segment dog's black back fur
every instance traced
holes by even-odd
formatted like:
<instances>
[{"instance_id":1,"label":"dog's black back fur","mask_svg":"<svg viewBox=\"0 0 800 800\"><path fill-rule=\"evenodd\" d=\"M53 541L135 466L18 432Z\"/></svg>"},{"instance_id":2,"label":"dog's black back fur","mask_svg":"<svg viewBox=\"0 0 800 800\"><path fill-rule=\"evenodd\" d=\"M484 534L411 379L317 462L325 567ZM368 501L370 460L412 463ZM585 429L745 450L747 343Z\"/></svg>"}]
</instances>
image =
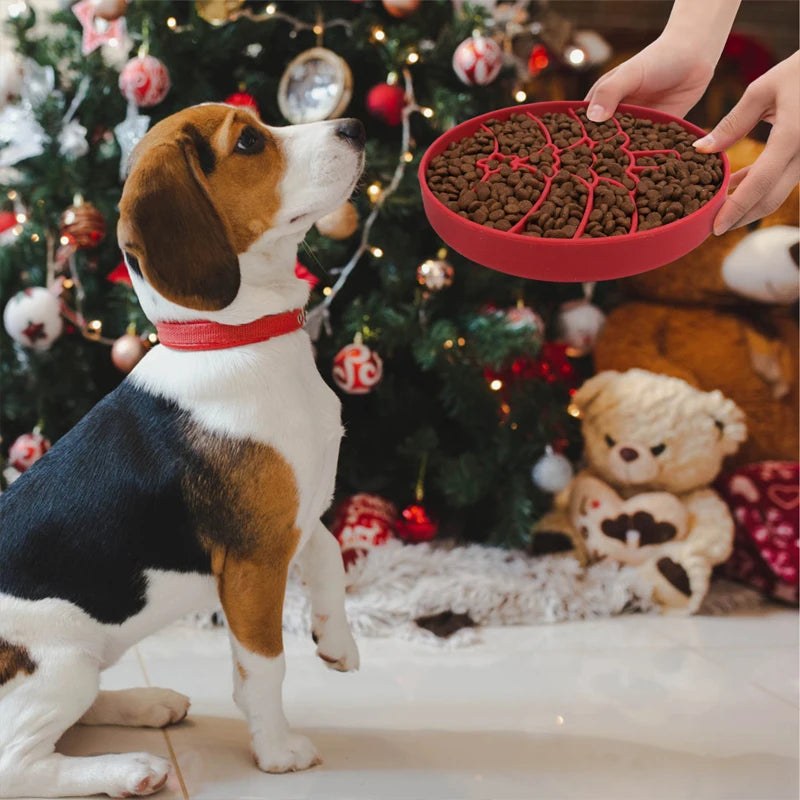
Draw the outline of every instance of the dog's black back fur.
<instances>
[{"instance_id":1,"label":"dog's black back fur","mask_svg":"<svg viewBox=\"0 0 800 800\"><path fill-rule=\"evenodd\" d=\"M209 556L199 543L180 485L187 460L192 458L186 438L184 415L176 404L138 389L127 380L101 402L0 496L0 592L25 599L60 598L74 603L102 623L122 623L145 607L146 569L210 573Z\"/></svg>"}]
</instances>

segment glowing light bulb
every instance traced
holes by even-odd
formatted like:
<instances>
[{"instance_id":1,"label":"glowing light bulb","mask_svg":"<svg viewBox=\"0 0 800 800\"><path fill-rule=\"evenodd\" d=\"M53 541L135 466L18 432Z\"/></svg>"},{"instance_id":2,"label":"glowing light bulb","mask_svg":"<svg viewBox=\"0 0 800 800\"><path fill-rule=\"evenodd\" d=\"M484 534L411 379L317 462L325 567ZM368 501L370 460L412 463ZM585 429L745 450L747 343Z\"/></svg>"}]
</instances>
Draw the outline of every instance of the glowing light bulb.
<instances>
[{"instance_id":1,"label":"glowing light bulb","mask_svg":"<svg viewBox=\"0 0 800 800\"><path fill-rule=\"evenodd\" d=\"M313 26L312 30L314 34L318 36L322 34L324 30L323 25L322 25L318 23Z\"/></svg>"},{"instance_id":2,"label":"glowing light bulb","mask_svg":"<svg viewBox=\"0 0 800 800\"><path fill-rule=\"evenodd\" d=\"M434 111L432 108L428 107L423 107L421 110L422 115L426 118L431 119L434 115Z\"/></svg>"},{"instance_id":3,"label":"glowing light bulb","mask_svg":"<svg viewBox=\"0 0 800 800\"><path fill-rule=\"evenodd\" d=\"M371 246L370 251L373 256L377 258L381 258L384 254L384 252L381 248L377 247L372 247Z\"/></svg>"},{"instance_id":4,"label":"glowing light bulb","mask_svg":"<svg viewBox=\"0 0 800 800\"><path fill-rule=\"evenodd\" d=\"M453 339L449 339L444 341L443 346L444 349L451 349L454 345Z\"/></svg>"},{"instance_id":5,"label":"glowing light bulb","mask_svg":"<svg viewBox=\"0 0 800 800\"><path fill-rule=\"evenodd\" d=\"M323 295L327 297L328 296L332 293L332 287L328 286L325 286L322 291Z\"/></svg>"},{"instance_id":6,"label":"glowing light bulb","mask_svg":"<svg viewBox=\"0 0 800 800\"><path fill-rule=\"evenodd\" d=\"M418 53L412 50L408 55L406 60L408 64L416 64L419 60L420 57Z\"/></svg>"},{"instance_id":7,"label":"glowing light bulb","mask_svg":"<svg viewBox=\"0 0 800 800\"><path fill-rule=\"evenodd\" d=\"M585 51L580 48L572 46L567 50L566 57L570 64L577 66L584 64L586 57Z\"/></svg>"},{"instance_id":8,"label":"glowing light bulb","mask_svg":"<svg viewBox=\"0 0 800 800\"><path fill-rule=\"evenodd\" d=\"M16 191L12 189L12 190L8 191L7 195L8 199L12 200L16 199L18 195Z\"/></svg>"},{"instance_id":9,"label":"glowing light bulb","mask_svg":"<svg viewBox=\"0 0 800 800\"><path fill-rule=\"evenodd\" d=\"M499 391L503 385L502 381L498 379L495 379L490 382L490 388L494 391Z\"/></svg>"},{"instance_id":10,"label":"glowing light bulb","mask_svg":"<svg viewBox=\"0 0 800 800\"><path fill-rule=\"evenodd\" d=\"M408 151L404 153L402 157L404 162L409 163L414 160L413 159L413 154L409 151Z\"/></svg>"},{"instance_id":11,"label":"glowing light bulb","mask_svg":"<svg viewBox=\"0 0 800 800\"><path fill-rule=\"evenodd\" d=\"M59 241L62 246L67 246L70 242L70 238L65 235L60 237Z\"/></svg>"},{"instance_id":12,"label":"glowing light bulb","mask_svg":"<svg viewBox=\"0 0 800 800\"><path fill-rule=\"evenodd\" d=\"M518 90L514 96L515 100L520 103L524 102L527 98L527 93L523 90Z\"/></svg>"},{"instance_id":13,"label":"glowing light bulb","mask_svg":"<svg viewBox=\"0 0 800 800\"><path fill-rule=\"evenodd\" d=\"M94 333L99 334L102 329L102 322L99 320L93 320L88 323L88 328L90 332Z\"/></svg>"},{"instance_id":14,"label":"glowing light bulb","mask_svg":"<svg viewBox=\"0 0 800 800\"><path fill-rule=\"evenodd\" d=\"M158 337L156 333L150 333L147 338L150 343L155 345L158 341Z\"/></svg>"},{"instance_id":15,"label":"glowing light bulb","mask_svg":"<svg viewBox=\"0 0 800 800\"><path fill-rule=\"evenodd\" d=\"M38 242L40 239L39 235L36 233L35 233L31 235L31 241L34 242Z\"/></svg>"},{"instance_id":16,"label":"glowing light bulb","mask_svg":"<svg viewBox=\"0 0 800 800\"><path fill-rule=\"evenodd\" d=\"M166 24L168 28L173 29L177 26L177 21L175 17L169 17L166 22Z\"/></svg>"},{"instance_id":17,"label":"glowing light bulb","mask_svg":"<svg viewBox=\"0 0 800 800\"><path fill-rule=\"evenodd\" d=\"M381 187L379 183L374 183L367 187L367 193L370 198L373 202L377 201L377 200L381 193Z\"/></svg>"},{"instance_id":18,"label":"glowing light bulb","mask_svg":"<svg viewBox=\"0 0 800 800\"><path fill-rule=\"evenodd\" d=\"M386 38L386 34L384 30L380 28L375 28L372 33L374 40L380 42L384 42Z\"/></svg>"},{"instance_id":19,"label":"glowing light bulb","mask_svg":"<svg viewBox=\"0 0 800 800\"><path fill-rule=\"evenodd\" d=\"M62 283L62 287L65 289L72 289L74 285L74 281L70 278L65 278Z\"/></svg>"},{"instance_id":20,"label":"glowing light bulb","mask_svg":"<svg viewBox=\"0 0 800 800\"><path fill-rule=\"evenodd\" d=\"M465 338L460 336L457 340L457 344L461 347L465 346L466 342Z\"/></svg>"},{"instance_id":21,"label":"glowing light bulb","mask_svg":"<svg viewBox=\"0 0 800 800\"><path fill-rule=\"evenodd\" d=\"M15 215L16 221L21 224L25 223L27 220L27 216L24 212L20 212Z\"/></svg>"},{"instance_id":22,"label":"glowing light bulb","mask_svg":"<svg viewBox=\"0 0 800 800\"><path fill-rule=\"evenodd\" d=\"M276 7L273 3L269 3L271 4L268 4L265 10L268 15L274 15L276 11Z\"/></svg>"}]
</instances>

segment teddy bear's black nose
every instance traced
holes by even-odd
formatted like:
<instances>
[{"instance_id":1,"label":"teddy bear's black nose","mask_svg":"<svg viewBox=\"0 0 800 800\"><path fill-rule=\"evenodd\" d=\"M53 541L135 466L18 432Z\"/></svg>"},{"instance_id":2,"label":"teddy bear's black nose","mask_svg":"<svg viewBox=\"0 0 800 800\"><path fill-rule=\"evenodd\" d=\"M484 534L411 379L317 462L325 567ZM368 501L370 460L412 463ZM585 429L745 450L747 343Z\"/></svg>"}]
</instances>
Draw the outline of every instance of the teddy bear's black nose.
<instances>
[{"instance_id":1,"label":"teddy bear's black nose","mask_svg":"<svg viewBox=\"0 0 800 800\"><path fill-rule=\"evenodd\" d=\"M629 462L635 461L639 457L639 453L635 449L628 447L623 447L619 452L620 456L624 461Z\"/></svg>"},{"instance_id":2,"label":"teddy bear's black nose","mask_svg":"<svg viewBox=\"0 0 800 800\"><path fill-rule=\"evenodd\" d=\"M341 120L336 127L336 135L357 148L363 148L365 143L365 133L363 124L357 119L350 118Z\"/></svg>"}]
</instances>

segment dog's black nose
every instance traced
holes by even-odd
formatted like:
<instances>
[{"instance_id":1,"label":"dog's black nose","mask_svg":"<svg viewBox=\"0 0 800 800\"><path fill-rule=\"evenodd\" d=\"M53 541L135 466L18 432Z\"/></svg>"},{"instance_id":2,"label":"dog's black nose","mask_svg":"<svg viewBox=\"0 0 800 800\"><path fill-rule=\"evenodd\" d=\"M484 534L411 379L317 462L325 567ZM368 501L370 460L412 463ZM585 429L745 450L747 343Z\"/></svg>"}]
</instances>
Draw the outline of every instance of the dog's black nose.
<instances>
[{"instance_id":1,"label":"dog's black nose","mask_svg":"<svg viewBox=\"0 0 800 800\"><path fill-rule=\"evenodd\" d=\"M631 462L637 460L640 454L634 449L629 447L624 447L619 452L620 456L623 460L627 462Z\"/></svg>"},{"instance_id":2,"label":"dog's black nose","mask_svg":"<svg viewBox=\"0 0 800 800\"><path fill-rule=\"evenodd\" d=\"M357 119L350 118L341 120L336 127L336 135L341 138L347 141L354 146L359 148L363 148L365 144L365 133L363 124Z\"/></svg>"}]
</instances>

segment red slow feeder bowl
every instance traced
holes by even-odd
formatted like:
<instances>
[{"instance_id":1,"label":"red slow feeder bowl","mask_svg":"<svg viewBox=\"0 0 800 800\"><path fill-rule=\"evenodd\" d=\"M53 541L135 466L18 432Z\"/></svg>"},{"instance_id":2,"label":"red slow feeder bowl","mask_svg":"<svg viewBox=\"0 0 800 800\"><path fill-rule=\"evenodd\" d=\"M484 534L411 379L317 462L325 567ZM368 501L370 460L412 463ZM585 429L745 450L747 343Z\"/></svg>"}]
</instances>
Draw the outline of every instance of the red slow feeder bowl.
<instances>
[{"instance_id":1,"label":"red slow feeder bowl","mask_svg":"<svg viewBox=\"0 0 800 800\"><path fill-rule=\"evenodd\" d=\"M583 102L558 101L522 105L490 112L462 123L441 136L429 147L420 164L419 175L423 203L429 222L440 237L455 250L473 261L496 270L525 278L556 282L601 281L638 274L674 261L694 249L712 233L713 221L726 196L730 173L729 163L724 153L719 153L723 166L723 181L714 197L696 212L661 227L607 238L579 239L561 239L539 238L487 228L450 210L435 197L428 186L426 173L431 159L445 151L450 144L472 135L489 119L505 120L512 114L527 113L534 118L550 112L566 113L586 106ZM679 118L650 109L629 105L620 105L617 111L661 123L676 122L699 138L706 134L703 130ZM545 192L539 201L514 228L522 230L528 215L535 212L546 196ZM635 198L635 188L630 195Z\"/></svg>"}]
</instances>

